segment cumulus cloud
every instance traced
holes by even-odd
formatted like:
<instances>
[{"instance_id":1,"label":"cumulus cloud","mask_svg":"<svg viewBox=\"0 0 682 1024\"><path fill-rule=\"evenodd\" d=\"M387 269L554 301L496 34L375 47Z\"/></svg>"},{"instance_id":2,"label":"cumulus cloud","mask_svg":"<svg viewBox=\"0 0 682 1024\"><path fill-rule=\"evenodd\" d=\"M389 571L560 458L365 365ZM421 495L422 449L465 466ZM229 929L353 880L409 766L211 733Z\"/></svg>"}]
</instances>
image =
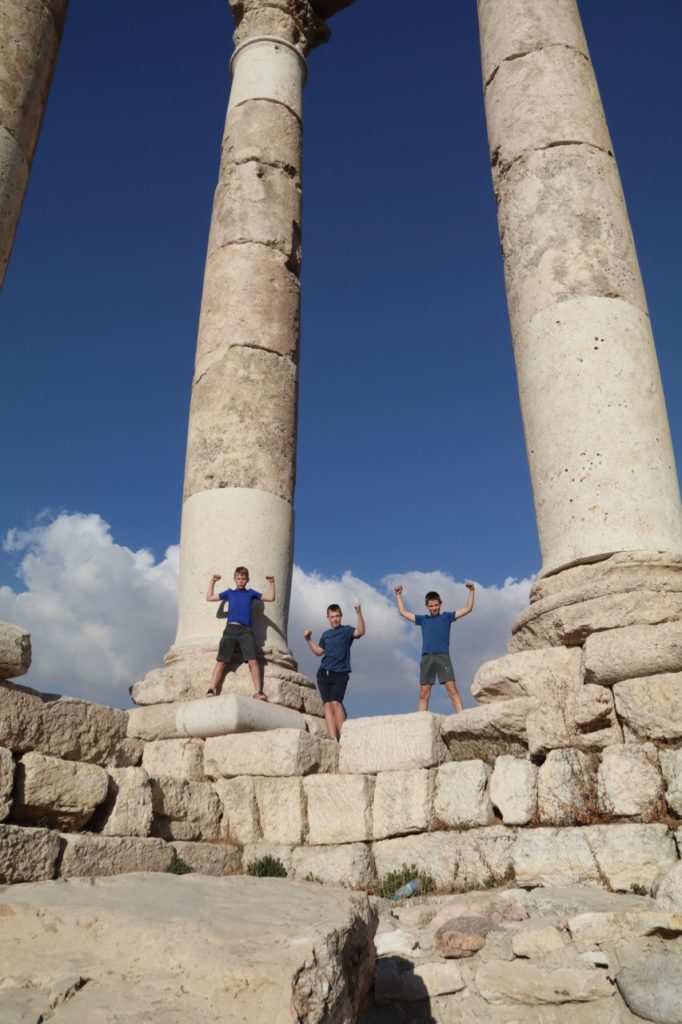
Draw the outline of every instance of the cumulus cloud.
<instances>
[{"instance_id":1,"label":"cumulus cloud","mask_svg":"<svg viewBox=\"0 0 682 1024\"><path fill-rule=\"evenodd\" d=\"M25 589L18 591L0 586L0 619L19 624L32 634L34 660L26 682L39 690L73 695L117 706L129 706L128 687L160 662L174 639L177 609L178 546L169 548L158 562L147 548L135 551L114 542L109 525L99 515L61 514L50 522L38 522L31 530L11 530L4 541L5 552L19 558L17 574ZM401 581L409 610L422 612L425 592L434 588L441 594L446 609L455 610L467 603L465 584L442 570L426 574L414 571L387 575L377 588L348 571L337 578L328 578L294 567L288 641L302 671L313 678L319 663L303 640L303 629L311 628L316 639L327 626L325 610L329 603L340 603L346 623L355 623L354 602L362 603L368 634L352 648L353 672L346 702L351 716L412 711L417 701L420 630L397 615L392 586ZM484 661L504 654L513 620L528 603L530 580L506 579L501 586L478 587L474 612L452 627L452 656L464 705L471 704L470 687L476 668ZM439 686L430 703L434 711L448 711L451 703Z\"/></svg>"}]
</instances>

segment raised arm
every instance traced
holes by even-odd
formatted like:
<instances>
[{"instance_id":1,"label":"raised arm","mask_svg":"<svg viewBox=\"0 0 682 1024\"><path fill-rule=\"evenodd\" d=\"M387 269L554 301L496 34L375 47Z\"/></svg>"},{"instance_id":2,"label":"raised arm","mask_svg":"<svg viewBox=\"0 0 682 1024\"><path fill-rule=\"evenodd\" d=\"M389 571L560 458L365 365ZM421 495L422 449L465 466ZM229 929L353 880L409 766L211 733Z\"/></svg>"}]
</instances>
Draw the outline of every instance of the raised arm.
<instances>
[{"instance_id":1,"label":"raised arm","mask_svg":"<svg viewBox=\"0 0 682 1024\"><path fill-rule=\"evenodd\" d=\"M468 580L464 582L469 592L467 602L464 608L460 609L455 612L455 618L458 619L468 614L473 610L475 597L475 587L473 582Z\"/></svg>"},{"instance_id":2,"label":"raised arm","mask_svg":"<svg viewBox=\"0 0 682 1024\"><path fill-rule=\"evenodd\" d=\"M273 575L269 575L265 577L265 578L269 585L268 591L264 594L262 598L263 602L275 602L275 579Z\"/></svg>"},{"instance_id":3,"label":"raised arm","mask_svg":"<svg viewBox=\"0 0 682 1024\"><path fill-rule=\"evenodd\" d=\"M366 631L366 628L362 612L360 603L357 602L353 605L357 615L357 626L354 633L354 638L357 639L363 637Z\"/></svg>"},{"instance_id":4,"label":"raised arm","mask_svg":"<svg viewBox=\"0 0 682 1024\"><path fill-rule=\"evenodd\" d=\"M213 573L211 577L209 583L206 595L206 600L210 602L217 602L221 599L219 597L215 592L215 584L221 578L220 574Z\"/></svg>"},{"instance_id":5,"label":"raised arm","mask_svg":"<svg viewBox=\"0 0 682 1024\"><path fill-rule=\"evenodd\" d=\"M406 609L402 596L403 588L401 584L394 587L394 591L399 612L402 617L413 623L416 622L415 615Z\"/></svg>"},{"instance_id":6,"label":"raised arm","mask_svg":"<svg viewBox=\"0 0 682 1024\"><path fill-rule=\"evenodd\" d=\"M304 631L304 637L310 649L316 656L321 657L324 653L324 649L317 644L312 640L312 630L308 629Z\"/></svg>"}]
</instances>

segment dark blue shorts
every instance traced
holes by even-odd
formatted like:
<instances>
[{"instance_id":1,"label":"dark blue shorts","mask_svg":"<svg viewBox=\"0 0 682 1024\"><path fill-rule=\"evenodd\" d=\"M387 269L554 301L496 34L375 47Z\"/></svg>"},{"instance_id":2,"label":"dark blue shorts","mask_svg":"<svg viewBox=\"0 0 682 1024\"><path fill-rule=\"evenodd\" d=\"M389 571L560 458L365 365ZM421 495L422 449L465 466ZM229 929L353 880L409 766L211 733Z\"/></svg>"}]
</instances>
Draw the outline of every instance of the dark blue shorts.
<instances>
[{"instance_id":1,"label":"dark blue shorts","mask_svg":"<svg viewBox=\"0 0 682 1024\"><path fill-rule=\"evenodd\" d=\"M344 698L350 674L349 672L335 672L320 668L317 673L317 683L320 694L324 703L335 701L342 703Z\"/></svg>"}]
</instances>

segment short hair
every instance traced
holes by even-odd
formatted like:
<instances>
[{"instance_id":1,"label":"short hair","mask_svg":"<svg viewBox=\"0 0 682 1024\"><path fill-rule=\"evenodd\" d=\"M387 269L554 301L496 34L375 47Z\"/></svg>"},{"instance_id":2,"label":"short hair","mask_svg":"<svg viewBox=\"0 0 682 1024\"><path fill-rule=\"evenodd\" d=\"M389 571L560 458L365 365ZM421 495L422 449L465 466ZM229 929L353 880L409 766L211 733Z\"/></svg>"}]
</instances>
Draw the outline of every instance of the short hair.
<instances>
[{"instance_id":1,"label":"short hair","mask_svg":"<svg viewBox=\"0 0 682 1024\"><path fill-rule=\"evenodd\" d=\"M438 593L434 591L429 591L425 597L425 604L428 604L429 601L437 601L442 604L442 599Z\"/></svg>"},{"instance_id":2,"label":"short hair","mask_svg":"<svg viewBox=\"0 0 682 1024\"><path fill-rule=\"evenodd\" d=\"M250 578L248 569L244 566L237 566L234 571L234 577L238 574L242 575L246 575L247 578Z\"/></svg>"},{"instance_id":3,"label":"short hair","mask_svg":"<svg viewBox=\"0 0 682 1024\"><path fill-rule=\"evenodd\" d=\"M335 604L330 604L327 608L327 616L331 612L337 612L342 614L342 610L339 604L333 603Z\"/></svg>"}]
</instances>

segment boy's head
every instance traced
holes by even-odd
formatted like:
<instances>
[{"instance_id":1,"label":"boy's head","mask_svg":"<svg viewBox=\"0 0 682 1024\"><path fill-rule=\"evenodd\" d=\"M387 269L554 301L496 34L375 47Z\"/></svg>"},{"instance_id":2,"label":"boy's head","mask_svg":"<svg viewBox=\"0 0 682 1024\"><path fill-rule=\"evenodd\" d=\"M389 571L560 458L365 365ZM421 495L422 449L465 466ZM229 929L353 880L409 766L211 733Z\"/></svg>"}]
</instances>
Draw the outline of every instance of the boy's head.
<instances>
[{"instance_id":1,"label":"boy's head","mask_svg":"<svg viewBox=\"0 0 682 1024\"><path fill-rule=\"evenodd\" d=\"M425 603L428 610L431 615L436 615L440 614L442 603L440 595L434 591L429 591L425 597Z\"/></svg>"},{"instance_id":2,"label":"boy's head","mask_svg":"<svg viewBox=\"0 0 682 1024\"><path fill-rule=\"evenodd\" d=\"M238 589L244 589L249 581L249 573L247 568L243 566L238 566L234 572L234 580Z\"/></svg>"},{"instance_id":3,"label":"boy's head","mask_svg":"<svg viewBox=\"0 0 682 1024\"><path fill-rule=\"evenodd\" d=\"M336 628L341 624L342 614L341 607L337 604L330 604L327 609L327 617L331 627Z\"/></svg>"}]
</instances>

